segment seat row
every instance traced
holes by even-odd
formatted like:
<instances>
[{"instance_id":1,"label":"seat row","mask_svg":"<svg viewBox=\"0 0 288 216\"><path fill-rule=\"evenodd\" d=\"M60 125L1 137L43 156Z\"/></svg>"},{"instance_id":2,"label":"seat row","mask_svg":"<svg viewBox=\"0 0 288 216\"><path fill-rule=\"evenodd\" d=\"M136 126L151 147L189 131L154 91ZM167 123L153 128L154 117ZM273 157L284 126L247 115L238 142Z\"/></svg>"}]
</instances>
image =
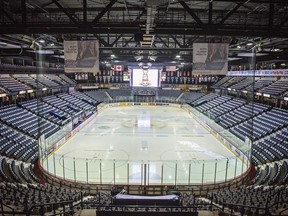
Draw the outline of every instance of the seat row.
<instances>
[{"instance_id":1,"label":"seat row","mask_svg":"<svg viewBox=\"0 0 288 216\"><path fill-rule=\"evenodd\" d=\"M283 128L285 129L280 130L275 133L274 133L255 142L252 147L252 162L257 165L259 165L280 160L285 159L288 154L288 128Z\"/></svg>"},{"instance_id":2,"label":"seat row","mask_svg":"<svg viewBox=\"0 0 288 216\"><path fill-rule=\"evenodd\" d=\"M287 115L288 117L288 112L281 112L280 114L278 110L276 110L272 109L272 110L265 112L262 113L256 116L254 116L246 121L241 123L230 129L228 130L243 140L247 137L252 140L256 140L260 138L268 135L275 131L276 131L284 127L288 126L288 121L286 121ZM239 137L239 133L241 134Z\"/></svg>"}]
</instances>

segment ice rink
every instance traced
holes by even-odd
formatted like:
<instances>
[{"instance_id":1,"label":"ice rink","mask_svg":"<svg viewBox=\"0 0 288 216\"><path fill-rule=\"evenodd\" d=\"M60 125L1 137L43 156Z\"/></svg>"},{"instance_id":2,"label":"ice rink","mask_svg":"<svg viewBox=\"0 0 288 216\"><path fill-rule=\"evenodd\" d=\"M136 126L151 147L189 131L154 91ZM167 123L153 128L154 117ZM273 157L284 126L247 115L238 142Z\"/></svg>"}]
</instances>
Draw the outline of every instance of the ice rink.
<instances>
[{"instance_id":1,"label":"ice rink","mask_svg":"<svg viewBox=\"0 0 288 216\"><path fill-rule=\"evenodd\" d=\"M209 132L189 113L181 108L165 106L122 106L105 108L95 118L72 137L44 162L43 167L52 174L71 181L100 184L194 184L209 183L217 181L223 181L238 176L247 169L246 165Z\"/></svg>"}]
</instances>

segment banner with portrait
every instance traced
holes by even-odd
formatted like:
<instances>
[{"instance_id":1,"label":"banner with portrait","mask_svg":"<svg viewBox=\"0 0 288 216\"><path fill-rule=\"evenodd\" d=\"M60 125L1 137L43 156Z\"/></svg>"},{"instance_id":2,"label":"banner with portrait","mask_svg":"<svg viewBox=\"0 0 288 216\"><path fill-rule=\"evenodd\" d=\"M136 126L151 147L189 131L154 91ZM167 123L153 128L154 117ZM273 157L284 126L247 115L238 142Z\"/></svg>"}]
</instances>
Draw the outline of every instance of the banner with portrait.
<instances>
[{"instance_id":1,"label":"banner with portrait","mask_svg":"<svg viewBox=\"0 0 288 216\"><path fill-rule=\"evenodd\" d=\"M226 43L194 43L193 46L193 73L203 74L207 75L212 74L222 75L226 75L228 70L228 51L229 45Z\"/></svg>"},{"instance_id":2,"label":"banner with portrait","mask_svg":"<svg viewBox=\"0 0 288 216\"><path fill-rule=\"evenodd\" d=\"M95 75L99 70L99 42L96 40L88 40L84 41L64 41L64 45L65 67L65 72L70 73L89 72L94 74Z\"/></svg>"}]
</instances>

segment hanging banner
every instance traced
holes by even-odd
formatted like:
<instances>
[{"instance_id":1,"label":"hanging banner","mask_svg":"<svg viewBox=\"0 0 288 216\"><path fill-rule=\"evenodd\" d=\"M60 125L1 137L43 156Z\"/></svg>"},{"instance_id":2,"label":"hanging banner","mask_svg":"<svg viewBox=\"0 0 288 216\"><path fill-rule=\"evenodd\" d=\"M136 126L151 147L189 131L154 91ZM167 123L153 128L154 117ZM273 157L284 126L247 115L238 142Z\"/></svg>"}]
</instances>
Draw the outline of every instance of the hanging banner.
<instances>
[{"instance_id":1,"label":"hanging banner","mask_svg":"<svg viewBox=\"0 0 288 216\"><path fill-rule=\"evenodd\" d=\"M209 74L226 75L228 70L228 44L224 43L194 43L193 46L193 73L209 75Z\"/></svg>"},{"instance_id":2,"label":"hanging banner","mask_svg":"<svg viewBox=\"0 0 288 216\"><path fill-rule=\"evenodd\" d=\"M114 71L124 71L124 65L114 65Z\"/></svg>"},{"instance_id":3,"label":"hanging banner","mask_svg":"<svg viewBox=\"0 0 288 216\"><path fill-rule=\"evenodd\" d=\"M227 74L227 76L273 76L271 77L278 76L288 76L288 69L276 69L274 70L252 70L234 71L229 71Z\"/></svg>"},{"instance_id":4,"label":"hanging banner","mask_svg":"<svg viewBox=\"0 0 288 216\"><path fill-rule=\"evenodd\" d=\"M99 44L97 40L89 40L85 41L64 41L64 45L65 67L65 72L69 73L80 72L91 72L94 76L99 70Z\"/></svg>"}]
</instances>

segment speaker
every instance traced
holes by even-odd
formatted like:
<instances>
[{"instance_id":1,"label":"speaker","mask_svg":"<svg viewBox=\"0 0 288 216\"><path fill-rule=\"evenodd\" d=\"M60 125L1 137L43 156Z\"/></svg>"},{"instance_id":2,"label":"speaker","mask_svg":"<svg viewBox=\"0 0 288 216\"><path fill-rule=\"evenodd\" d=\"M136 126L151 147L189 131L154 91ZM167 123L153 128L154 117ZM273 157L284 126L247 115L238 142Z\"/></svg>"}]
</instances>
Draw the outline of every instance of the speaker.
<instances>
[{"instance_id":1,"label":"speaker","mask_svg":"<svg viewBox=\"0 0 288 216\"><path fill-rule=\"evenodd\" d=\"M135 33L134 36L136 42L144 41L143 40L143 33Z\"/></svg>"}]
</instances>

